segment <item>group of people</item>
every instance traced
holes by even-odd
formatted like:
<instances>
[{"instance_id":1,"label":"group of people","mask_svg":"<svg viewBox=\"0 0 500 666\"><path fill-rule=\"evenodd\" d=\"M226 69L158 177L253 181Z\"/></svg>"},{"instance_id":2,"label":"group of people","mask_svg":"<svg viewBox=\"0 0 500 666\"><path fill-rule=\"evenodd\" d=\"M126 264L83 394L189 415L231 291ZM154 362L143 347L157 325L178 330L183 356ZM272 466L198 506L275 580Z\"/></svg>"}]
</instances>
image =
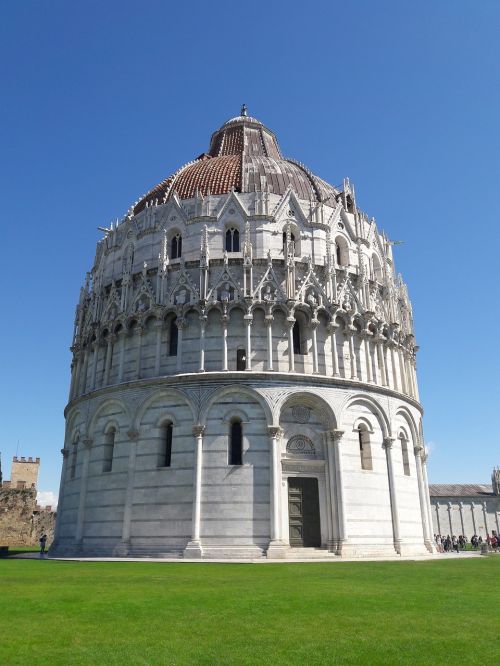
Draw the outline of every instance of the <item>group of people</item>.
<instances>
[{"instance_id":1,"label":"group of people","mask_svg":"<svg viewBox=\"0 0 500 666\"><path fill-rule=\"evenodd\" d=\"M450 552L454 551L458 553L461 550L466 550L468 541L468 538L464 535L455 536L434 534L434 539L438 552ZM500 549L500 537L494 533L487 536L486 541L493 550ZM475 534L470 539L471 546L474 551L480 548L484 541L482 537Z\"/></svg>"}]
</instances>

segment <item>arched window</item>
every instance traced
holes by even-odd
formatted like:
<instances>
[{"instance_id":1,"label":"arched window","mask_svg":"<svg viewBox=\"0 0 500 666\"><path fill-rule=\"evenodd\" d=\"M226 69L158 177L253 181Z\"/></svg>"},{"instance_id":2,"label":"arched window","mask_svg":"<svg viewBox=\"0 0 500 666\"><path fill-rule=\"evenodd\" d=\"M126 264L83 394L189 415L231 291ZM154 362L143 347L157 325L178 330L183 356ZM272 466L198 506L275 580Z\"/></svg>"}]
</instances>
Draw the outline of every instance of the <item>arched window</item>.
<instances>
[{"instance_id":1,"label":"arched window","mask_svg":"<svg viewBox=\"0 0 500 666\"><path fill-rule=\"evenodd\" d=\"M342 265L341 256L341 251L338 243L336 243L336 257L337 265Z\"/></svg>"},{"instance_id":2,"label":"arched window","mask_svg":"<svg viewBox=\"0 0 500 666\"><path fill-rule=\"evenodd\" d=\"M308 353L307 338L305 334L305 323L300 315L296 317L296 320L293 327L293 350L294 354L299 354L304 355Z\"/></svg>"},{"instance_id":3,"label":"arched window","mask_svg":"<svg viewBox=\"0 0 500 666\"><path fill-rule=\"evenodd\" d=\"M337 236L335 240L336 248L336 258L338 266L349 266L349 257L348 246L347 242L345 238L341 236Z\"/></svg>"},{"instance_id":4,"label":"arched window","mask_svg":"<svg viewBox=\"0 0 500 666\"><path fill-rule=\"evenodd\" d=\"M366 424L360 424L358 428L358 436L361 466L362 470L371 470L373 469L371 452L371 448L369 434Z\"/></svg>"},{"instance_id":5,"label":"arched window","mask_svg":"<svg viewBox=\"0 0 500 666\"><path fill-rule=\"evenodd\" d=\"M104 450L103 465L102 472L111 472L112 470L115 440L115 430L116 429L112 428L106 433L105 437Z\"/></svg>"},{"instance_id":6,"label":"arched window","mask_svg":"<svg viewBox=\"0 0 500 666\"><path fill-rule=\"evenodd\" d=\"M71 459L70 474L70 478L74 480L76 473L77 460L78 450L78 438L73 442L72 449Z\"/></svg>"},{"instance_id":7,"label":"arched window","mask_svg":"<svg viewBox=\"0 0 500 666\"><path fill-rule=\"evenodd\" d=\"M401 445L403 467L404 475L410 476L410 468L408 448L408 442L404 434L402 432L399 437Z\"/></svg>"},{"instance_id":8,"label":"arched window","mask_svg":"<svg viewBox=\"0 0 500 666\"><path fill-rule=\"evenodd\" d=\"M228 465L242 465L242 447L243 443L242 430L242 422L238 419L233 419L230 424L229 448L228 451Z\"/></svg>"},{"instance_id":9,"label":"arched window","mask_svg":"<svg viewBox=\"0 0 500 666\"><path fill-rule=\"evenodd\" d=\"M376 280L377 281L382 282L383 275L381 265L377 255L375 253L372 258L372 266L373 274L372 279Z\"/></svg>"},{"instance_id":10,"label":"arched window","mask_svg":"<svg viewBox=\"0 0 500 666\"><path fill-rule=\"evenodd\" d=\"M169 356L177 356L178 340L178 328L176 322L176 317L171 319L169 329Z\"/></svg>"},{"instance_id":11,"label":"arched window","mask_svg":"<svg viewBox=\"0 0 500 666\"><path fill-rule=\"evenodd\" d=\"M246 349L242 348L238 348L237 351L236 371L242 371L246 370Z\"/></svg>"},{"instance_id":12,"label":"arched window","mask_svg":"<svg viewBox=\"0 0 500 666\"><path fill-rule=\"evenodd\" d=\"M173 436L173 425L171 421L168 421L162 426L161 431L161 444L158 465L160 467L170 467L171 465L172 442Z\"/></svg>"},{"instance_id":13,"label":"arched window","mask_svg":"<svg viewBox=\"0 0 500 666\"><path fill-rule=\"evenodd\" d=\"M171 239L171 259L176 259L182 257L182 237L180 233L176 233Z\"/></svg>"},{"instance_id":14,"label":"arched window","mask_svg":"<svg viewBox=\"0 0 500 666\"><path fill-rule=\"evenodd\" d=\"M231 227L226 230L225 243L225 250L228 252L240 252L239 230L233 227Z\"/></svg>"},{"instance_id":15,"label":"arched window","mask_svg":"<svg viewBox=\"0 0 500 666\"><path fill-rule=\"evenodd\" d=\"M287 253L287 234L285 230L283 233L283 251L286 256ZM290 240L292 244L293 242L292 249L292 254L295 254L295 235L292 233L290 233Z\"/></svg>"}]
</instances>

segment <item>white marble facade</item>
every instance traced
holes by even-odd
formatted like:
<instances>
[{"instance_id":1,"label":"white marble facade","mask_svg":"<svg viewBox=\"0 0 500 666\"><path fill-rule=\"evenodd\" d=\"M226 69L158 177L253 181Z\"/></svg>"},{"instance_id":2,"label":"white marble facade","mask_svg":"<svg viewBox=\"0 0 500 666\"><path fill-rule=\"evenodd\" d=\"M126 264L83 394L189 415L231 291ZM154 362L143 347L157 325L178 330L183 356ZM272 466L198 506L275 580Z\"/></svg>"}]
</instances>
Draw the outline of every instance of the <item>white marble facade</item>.
<instances>
[{"instance_id":1,"label":"white marble facade","mask_svg":"<svg viewBox=\"0 0 500 666\"><path fill-rule=\"evenodd\" d=\"M302 553L354 556L426 553L432 551L432 523L416 374L412 313L406 287L394 268L391 243L358 207L351 184L333 189L296 162L265 156L259 159L277 172L292 169L311 185L308 198L292 182L273 186L269 169L252 192L243 177L238 192L228 176L228 191L214 194L199 175L194 195L181 197L174 187L182 169L172 177L161 201L147 196L99 241L94 265L81 292L75 322L72 369L58 517L53 553L69 553L206 557L289 557L297 552L290 544L289 486L297 479L316 479L318 506L299 518L302 531L308 520L319 520L319 542ZM274 135L245 114L224 124L211 144L231 145L228 132L242 131L243 140L232 149L245 168L245 151L258 149L245 143L247 130L260 133L264 148ZM241 460L231 465L230 441L236 421L242 436ZM208 167L196 161L183 169L205 169L222 161L206 156Z\"/></svg>"}]
</instances>

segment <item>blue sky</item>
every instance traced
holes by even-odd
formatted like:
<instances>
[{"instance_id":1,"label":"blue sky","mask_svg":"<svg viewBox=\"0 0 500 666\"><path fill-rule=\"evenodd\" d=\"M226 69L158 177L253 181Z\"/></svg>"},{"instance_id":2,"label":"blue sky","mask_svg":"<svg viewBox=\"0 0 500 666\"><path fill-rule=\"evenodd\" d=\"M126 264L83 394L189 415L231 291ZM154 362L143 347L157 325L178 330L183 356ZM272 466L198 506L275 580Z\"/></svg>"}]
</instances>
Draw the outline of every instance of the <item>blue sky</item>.
<instances>
[{"instance_id":1,"label":"blue sky","mask_svg":"<svg viewBox=\"0 0 500 666\"><path fill-rule=\"evenodd\" d=\"M2 413L0 446L6 478L19 441L19 454L42 457L40 490L58 492L64 428L63 410L67 399L74 308L85 273L91 266L99 227L122 215L133 201L179 166L207 149L210 133L238 111L242 102L277 134L282 150L334 185L348 175L356 187L358 203L394 239L405 241L396 248L396 265L410 287L419 346L418 369L426 438L431 445L430 482L487 482L494 464L500 464L500 438L497 433L499 358L498 278L500 153L500 4L496 1L405 2L231 2L62 2L45 2L3 2L0 25L0 181L2 208L1 238L4 309L0 329L0 402Z\"/></svg>"}]
</instances>

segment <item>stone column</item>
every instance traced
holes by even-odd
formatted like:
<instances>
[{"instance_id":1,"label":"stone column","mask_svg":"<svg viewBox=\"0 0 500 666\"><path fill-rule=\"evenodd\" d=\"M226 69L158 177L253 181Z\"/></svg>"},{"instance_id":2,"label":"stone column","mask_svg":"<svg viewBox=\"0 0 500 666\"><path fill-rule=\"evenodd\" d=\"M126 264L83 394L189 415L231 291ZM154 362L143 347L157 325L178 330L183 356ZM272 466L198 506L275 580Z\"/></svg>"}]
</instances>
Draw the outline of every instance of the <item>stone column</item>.
<instances>
[{"instance_id":1,"label":"stone column","mask_svg":"<svg viewBox=\"0 0 500 666\"><path fill-rule=\"evenodd\" d=\"M436 521L438 533L440 535L442 535L440 522L439 509L439 502L437 502L435 506L436 511L436 515L437 521Z\"/></svg>"},{"instance_id":2,"label":"stone column","mask_svg":"<svg viewBox=\"0 0 500 666\"><path fill-rule=\"evenodd\" d=\"M486 534L486 536L489 536L489 530L487 512L487 505L485 501L483 501L482 504L483 514L484 518L484 522Z\"/></svg>"},{"instance_id":3,"label":"stone column","mask_svg":"<svg viewBox=\"0 0 500 666\"><path fill-rule=\"evenodd\" d=\"M406 394L408 393L407 380L404 366L403 353L401 349L398 349L397 353L400 371L402 392Z\"/></svg>"},{"instance_id":4,"label":"stone column","mask_svg":"<svg viewBox=\"0 0 500 666\"><path fill-rule=\"evenodd\" d=\"M185 319L178 318L174 321L178 329L177 352L176 369L179 374L182 370L182 365L183 343L183 331L186 325Z\"/></svg>"},{"instance_id":5,"label":"stone column","mask_svg":"<svg viewBox=\"0 0 500 666\"><path fill-rule=\"evenodd\" d=\"M205 338L207 319L207 315L202 315L199 317L200 321L200 353L199 372L205 372Z\"/></svg>"},{"instance_id":6,"label":"stone column","mask_svg":"<svg viewBox=\"0 0 500 666\"><path fill-rule=\"evenodd\" d=\"M125 342L126 334L125 329L122 328L119 334L119 358L118 379L118 383L121 383L123 381L124 367L124 362Z\"/></svg>"},{"instance_id":7,"label":"stone column","mask_svg":"<svg viewBox=\"0 0 500 666\"><path fill-rule=\"evenodd\" d=\"M270 459L269 463L270 471L270 541L266 555L269 558L281 558L285 557L286 545L282 537L281 530L281 516L280 503L281 481L281 458L280 443L283 432L280 427L271 426L268 429L270 440Z\"/></svg>"},{"instance_id":8,"label":"stone column","mask_svg":"<svg viewBox=\"0 0 500 666\"><path fill-rule=\"evenodd\" d=\"M294 356L293 333L293 329L295 322L295 317L289 317L286 319L286 323L288 334L288 345L289 367L289 372L294 372Z\"/></svg>"},{"instance_id":9,"label":"stone column","mask_svg":"<svg viewBox=\"0 0 500 666\"><path fill-rule=\"evenodd\" d=\"M354 343L353 338L355 327L349 327L348 338L349 351L350 359L350 379L358 379L357 370L356 358L354 348Z\"/></svg>"},{"instance_id":10,"label":"stone column","mask_svg":"<svg viewBox=\"0 0 500 666\"><path fill-rule=\"evenodd\" d=\"M417 378L416 371L416 361L412 359L411 364L412 374L414 390L414 396L416 400L419 400L419 395Z\"/></svg>"},{"instance_id":11,"label":"stone column","mask_svg":"<svg viewBox=\"0 0 500 666\"><path fill-rule=\"evenodd\" d=\"M273 341L272 328L272 324L274 317L271 315L265 315L265 321L267 328L268 352L268 370L273 372Z\"/></svg>"},{"instance_id":12,"label":"stone column","mask_svg":"<svg viewBox=\"0 0 500 666\"><path fill-rule=\"evenodd\" d=\"M83 439L84 451L82 466L82 471L80 481L80 492L75 537L75 544L78 548L82 547L83 543L84 523L85 519L86 501L87 482L91 448L92 447L93 439L88 438Z\"/></svg>"},{"instance_id":13,"label":"stone column","mask_svg":"<svg viewBox=\"0 0 500 666\"><path fill-rule=\"evenodd\" d=\"M345 503L345 498L342 457L341 442L344 432L340 430L332 430L330 435L334 451L334 464L335 472L334 477L331 482L333 484L332 493L332 498L336 498L338 525L338 540L337 555L349 555L347 546L349 541L347 519Z\"/></svg>"},{"instance_id":14,"label":"stone column","mask_svg":"<svg viewBox=\"0 0 500 666\"><path fill-rule=\"evenodd\" d=\"M78 356L77 352L74 352L73 359L71 363L71 380L69 392L69 402L73 399L75 392L75 385L77 385L78 365Z\"/></svg>"},{"instance_id":15,"label":"stone column","mask_svg":"<svg viewBox=\"0 0 500 666\"><path fill-rule=\"evenodd\" d=\"M424 449L420 446L414 446L414 452L416 465L418 489L421 515L423 530L424 541L427 548L430 552L433 552L432 522L429 526L429 517L427 511L425 492L422 471L421 455Z\"/></svg>"},{"instance_id":16,"label":"stone column","mask_svg":"<svg viewBox=\"0 0 500 666\"><path fill-rule=\"evenodd\" d=\"M110 334L108 339L106 351L105 366L103 381L103 386L107 386L109 383L109 376L111 367L111 363L113 352L113 345L115 341L116 337L112 334Z\"/></svg>"},{"instance_id":17,"label":"stone column","mask_svg":"<svg viewBox=\"0 0 500 666\"><path fill-rule=\"evenodd\" d=\"M205 426L199 425L193 426L193 435L196 441L195 448L193 500L192 523L192 537L186 546L184 553L184 557L191 558L201 558L203 553L200 535L201 533L201 506L202 474L203 436Z\"/></svg>"},{"instance_id":18,"label":"stone column","mask_svg":"<svg viewBox=\"0 0 500 666\"><path fill-rule=\"evenodd\" d=\"M223 354L222 363L222 371L228 371L228 365L227 342L227 331L228 319L229 319L227 315L222 315L222 350Z\"/></svg>"},{"instance_id":19,"label":"stone column","mask_svg":"<svg viewBox=\"0 0 500 666\"><path fill-rule=\"evenodd\" d=\"M81 375L81 385L79 393L83 395L86 391L86 387L87 381L86 381L88 369L89 351L88 345L83 352L83 367Z\"/></svg>"},{"instance_id":20,"label":"stone column","mask_svg":"<svg viewBox=\"0 0 500 666\"><path fill-rule=\"evenodd\" d=\"M319 372L318 358L317 339L317 328L319 324L319 320L315 318L311 319L312 343L313 368L313 374L318 374Z\"/></svg>"},{"instance_id":21,"label":"stone column","mask_svg":"<svg viewBox=\"0 0 500 666\"><path fill-rule=\"evenodd\" d=\"M450 532L450 536L454 535L453 534L452 517L451 513L452 511L452 504L451 502L447 502L448 517Z\"/></svg>"},{"instance_id":22,"label":"stone column","mask_svg":"<svg viewBox=\"0 0 500 666\"><path fill-rule=\"evenodd\" d=\"M130 554L130 530L133 499L135 468L137 449L137 444L139 437L139 433L135 430L130 430L126 433L130 441L129 448L129 453L127 471L127 480L122 527L122 534L121 541L114 550L114 554L118 556L125 557Z\"/></svg>"},{"instance_id":23,"label":"stone column","mask_svg":"<svg viewBox=\"0 0 500 666\"><path fill-rule=\"evenodd\" d=\"M465 536L465 532L463 514L463 503L461 500L459 503L460 518L461 528L462 529L461 534Z\"/></svg>"},{"instance_id":24,"label":"stone column","mask_svg":"<svg viewBox=\"0 0 500 666\"><path fill-rule=\"evenodd\" d=\"M474 534L478 535L475 517L475 505L473 501L471 501L471 515L472 519L473 529Z\"/></svg>"},{"instance_id":25,"label":"stone column","mask_svg":"<svg viewBox=\"0 0 500 666\"><path fill-rule=\"evenodd\" d=\"M156 331L155 354L155 361L154 376L157 377L160 375L161 361L161 339L163 327L163 322L161 319L157 319L154 327Z\"/></svg>"},{"instance_id":26,"label":"stone column","mask_svg":"<svg viewBox=\"0 0 500 666\"><path fill-rule=\"evenodd\" d=\"M414 396L413 377L412 374L409 357L408 353L405 353L404 356L406 373L408 388L408 393L411 397L415 397Z\"/></svg>"},{"instance_id":27,"label":"stone column","mask_svg":"<svg viewBox=\"0 0 500 666\"><path fill-rule=\"evenodd\" d=\"M330 552L338 553L340 540L339 511L337 504L337 486L336 475L335 452L335 433L338 431L326 432L325 446L327 463L327 471L328 475L326 480L326 484L330 503L330 510L329 515L330 523L328 531L329 535L328 540L328 548Z\"/></svg>"},{"instance_id":28,"label":"stone column","mask_svg":"<svg viewBox=\"0 0 500 666\"><path fill-rule=\"evenodd\" d=\"M57 552L59 544L60 532L61 518L63 514L64 504L64 490L67 473L67 462L69 458L69 450L66 448L62 448L61 453L63 457L61 476L59 487L58 503L57 512L60 520L56 520L54 535L54 538L49 551Z\"/></svg>"},{"instance_id":29,"label":"stone column","mask_svg":"<svg viewBox=\"0 0 500 666\"><path fill-rule=\"evenodd\" d=\"M397 374L396 368L395 353L394 349L395 345L394 342L389 342L388 347L390 352L392 372L393 376L393 386L394 390L398 391L399 390Z\"/></svg>"},{"instance_id":30,"label":"stone column","mask_svg":"<svg viewBox=\"0 0 500 666\"><path fill-rule=\"evenodd\" d=\"M394 438L390 437L386 437L384 440L383 445L386 452L386 457L388 474L389 488L391 508L393 528L394 547L397 553L401 555L401 542L399 518L398 510L397 495L392 456L392 449Z\"/></svg>"},{"instance_id":31,"label":"stone column","mask_svg":"<svg viewBox=\"0 0 500 666\"><path fill-rule=\"evenodd\" d=\"M146 333L146 329L142 326L137 326L136 330L136 334L138 337L137 360L136 378L139 379L141 378L142 352L142 347L144 334Z\"/></svg>"},{"instance_id":32,"label":"stone column","mask_svg":"<svg viewBox=\"0 0 500 666\"><path fill-rule=\"evenodd\" d=\"M92 344L93 354L92 363L91 376L91 380L90 384L91 390L96 390L96 375L99 345L97 341Z\"/></svg>"},{"instance_id":33,"label":"stone column","mask_svg":"<svg viewBox=\"0 0 500 666\"><path fill-rule=\"evenodd\" d=\"M428 455L425 451L425 446L421 455L422 465L422 474L424 483L426 503L429 524L432 525L432 518L430 498L430 494L427 473L427 461Z\"/></svg>"},{"instance_id":34,"label":"stone column","mask_svg":"<svg viewBox=\"0 0 500 666\"><path fill-rule=\"evenodd\" d=\"M244 319L246 326L246 370L251 370L252 365L251 364L251 329L253 322L253 316L249 314L244 315Z\"/></svg>"},{"instance_id":35,"label":"stone column","mask_svg":"<svg viewBox=\"0 0 500 666\"><path fill-rule=\"evenodd\" d=\"M331 344L332 366L332 376L339 376L338 363L338 357L336 337L336 332L338 328L338 325L334 323L330 323L328 326L328 331L330 334Z\"/></svg>"},{"instance_id":36,"label":"stone column","mask_svg":"<svg viewBox=\"0 0 500 666\"><path fill-rule=\"evenodd\" d=\"M383 386L388 386L387 375L385 364L385 357L383 351L383 343L384 339L383 336L379 336L373 340L376 344L376 349L378 361L379 368L381 377L381 382Z\"/></svg>"},{"instance_id":37,"label":"stone column","mask_svg":"<svg viewBox=\"0 0 500 666\"><path fill-rule=\"evenodd\" d=\"M369 347L370 345L370 338L372 334L368 331L366 331L361 333L363 348L364 346L364 351L366 370L367 376L366 381L370 383L372 382L371 365L371 359Z\"/></svg>"}]
</instances>

